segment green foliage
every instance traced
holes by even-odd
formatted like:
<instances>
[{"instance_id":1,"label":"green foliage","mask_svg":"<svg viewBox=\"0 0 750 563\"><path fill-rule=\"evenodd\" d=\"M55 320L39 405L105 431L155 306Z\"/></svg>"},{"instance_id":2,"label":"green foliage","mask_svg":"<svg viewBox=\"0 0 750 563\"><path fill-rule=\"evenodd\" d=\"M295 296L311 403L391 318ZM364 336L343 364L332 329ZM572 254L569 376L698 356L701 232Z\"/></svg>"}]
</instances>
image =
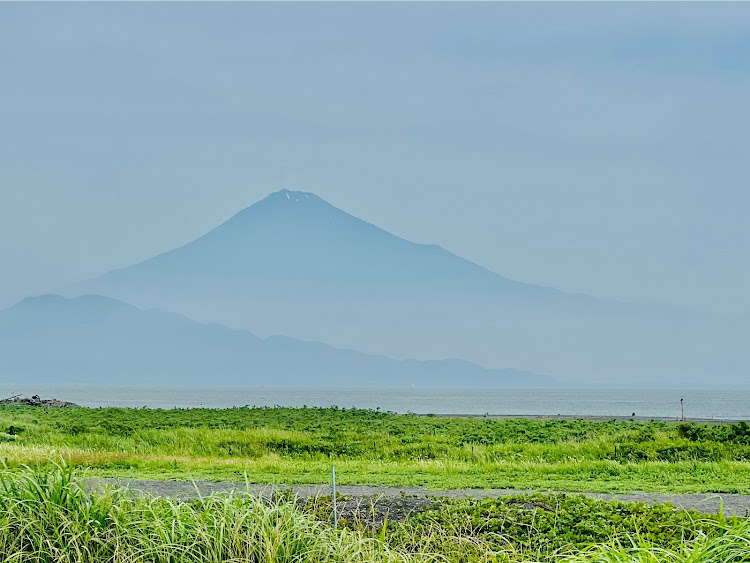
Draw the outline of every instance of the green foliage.
<instances>
[{"instance_id":1,"label":"green foliage","mask_svg":"<svg viewBox=\"0 0 750 563\"><path fill-rule=\"evenodd\" d=\"M426 511L402 522L388 521L377 530L332 529L326 514L331 508L323 502L302 508L287 493L268 500L242 494L204 497L182 502L159 497L134 497L114 487L97 493L87 493L78 472L65 464L49 466L46 470L0 470L0 559L13 563L433 563L521 563L666 562L679 563L750 562L750 528L746 520L704 516L664 506L599 501L572 495L531 495L469 501L442 500Z\"/></svg>"},{"instance_id":2,"label":"green foliage","mask_svg":"<svg viewBox=\"0 0 750 563\"><path fill-rule=\"evenodd\" d=\"M475 538L495 551L510 546L525 557L547 559L563 554L575 553L592 544L610 542L614 539L632 537L663 548L674 548L707 534L715 534L719 523L728 523L718 515L707 516L695 511L685 511L670 505L649 505L642 503L607 502L578 495L553 494L549 495L534 494L491 499L452 501L443 501L435 507L411 518L400 532L408 537L419 538L420 532L443 527L451 528L462 522L463 535ZM730 524L737 524L741 519L731 519Z\"/></svg>"},{"instance_id":3,"label":"green foliage","mask_svg":"<svg viewBox=\"0 0 750 563\"><path fill-rule=\"evenodd\" d=\"M607 543L593 545L588 548L563 559L563 563L740 563L750 561L750 523L744 521L727 524L717 525L714 530L706 533L699 532L694 539L674 546L663 547L638 537L617 538Z\"/></svg>"},{"instance_id":4,"label":"green foliage","mask_svg":"<svg viewBox=\"0 0 750 563\"><path fill-rule=\"evenodd\" d=\"M739 423L731 425L729 432L727 437L728 441L744 444L750 444L750 425L744 421L740 421Z\"/></svg>"},{"instance_id":5,"label":"green foliage","mask_svg":"<svg viewBox=\"0 0 750 563\"><path fill-rule=\"evenodd\" d=\"M43 462L54 451L76 465L91 467L100 474L176 478L250 479L258 482L325 483L331 462L342 468L342 484L426 485L434 488L459 487L527 487L545 490L584 490L607 491L645 490L750 492L750 428L744 422L736 425L626 421L494 419L401 415L373 410L329 408L260 408L151 410L147 409L44 409L0 407L0 428L15 429L0 435L0 455L13 463Z\"/></svg>"},{"instance_id":6,"label":"green foliage","mask_svg":"<svg viewBox=\"0 0 750 563\"><path fill-rule=\"evenodd\" d=\"M739 423L728 425L713 425L689 423L682 423L678 425L678 435L692 442L709 442L750 445L750 425L744 421L737 422Z\"/></svg>"},{"instance_id":7,"label":"green foliage","mask_svg":"<svg viewBox=\"0 0 750 563\"><path fill-rule=\"evenodd\" d=\"M161 498L133 498L113 489L100 494L87 494L74 472L67 466L57 466L46 472L4 472L0 478L0 556L4 562L23 563L207 563L253 562L264 563L405 561L378 542L350 532L336 532L296 510L293 504L277 501L266 501L246 496L206 497L186 504Z\"/></svg>"}]
</instances>

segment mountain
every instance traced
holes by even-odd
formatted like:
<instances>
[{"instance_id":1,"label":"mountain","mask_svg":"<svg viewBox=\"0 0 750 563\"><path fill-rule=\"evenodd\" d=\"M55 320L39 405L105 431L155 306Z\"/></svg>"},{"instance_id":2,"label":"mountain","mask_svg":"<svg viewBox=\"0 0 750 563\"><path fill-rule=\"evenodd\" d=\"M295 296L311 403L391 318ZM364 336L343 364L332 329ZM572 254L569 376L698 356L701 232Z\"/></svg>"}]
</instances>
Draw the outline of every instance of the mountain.
<instances>
[{"instance_id":1,"label":"mountain","mask_svg":"<svg viewBox=\"0 0 750 563\"><path fill-rule=\"evenodd\" d=\"M312 193L282 190L247 208L195 241L125 269L116 270L79 287L92 286L130 293L144 292L143 298L161 302L167 297L163 292L177 291L192 296L195 291L214 296L216 289L270 291L274 288L297 291L297 295L328 292L349 296L368 294L379 296L438 294L447 291L523 295L538 299L566 297L562 292L510 280L450 253L436 245L414 244L339 210ZM295 295L284 295L287 302Z\"/></svg>"},{"instance_id":2,"label":"mountain","mask_svg":"<svg viewBox=\"0 0 750 563\"><path fill-rule=\"evenodd\" d=\"M605 385L696 386L707 380L732 382L744 381L750 358L744 343L750 335L747 324L684 312L604 301L511 280L435 246L412 243L343 212L313 194L282 190L243 210L207 234L179 248L64 290L64 295L102 294L143 307L177 311L202 322L215 322L264 336L278 333L399 358L461 357L487 366L512 365L540 373L551 373L570 383Z\"/></svg>"},{"instance_id":3,"label":"mountain","mask_svg":"<svg viewBox=\"0 0 750 563\"><path fill-rule=\"evenodd\" d=\"M44 295L25 300L0 313L0 376L5 381L32 383L151 385L268 385L374 387L452 387L458 385L476 387L530 387L555 385L551 378L517 370L488 370L469 362L454 360L424 362L399 360L278 336L263 340L246 331L235 330L219 325L201 324L181 315L152 310L146 311L110 298L92 295L69 299L55 295Z\"/></svg>"}]
</instances>

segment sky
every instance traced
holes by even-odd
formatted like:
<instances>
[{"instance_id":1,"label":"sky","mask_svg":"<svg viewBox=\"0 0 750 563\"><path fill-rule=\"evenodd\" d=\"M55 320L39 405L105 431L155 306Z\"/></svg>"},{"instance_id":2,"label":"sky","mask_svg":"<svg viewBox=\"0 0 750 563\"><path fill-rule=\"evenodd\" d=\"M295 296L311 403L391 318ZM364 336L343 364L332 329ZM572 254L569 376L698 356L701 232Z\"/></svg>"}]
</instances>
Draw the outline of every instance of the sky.
<instances>
[{"instance_id":1,"label":"sky","mask_svg":"<svg viewBox=\"0 0 750 563\"><path fill-rule=\"evenodd\" d=\"M284 188L314 192L337 207L412 241L436 244L510 278L608 299L661 304L724 313L750 314L750 185L750 4L738 3L33 3L0 3L0 306L151 257L196 238L269 193Z\"/></svg>"}]
</instances>

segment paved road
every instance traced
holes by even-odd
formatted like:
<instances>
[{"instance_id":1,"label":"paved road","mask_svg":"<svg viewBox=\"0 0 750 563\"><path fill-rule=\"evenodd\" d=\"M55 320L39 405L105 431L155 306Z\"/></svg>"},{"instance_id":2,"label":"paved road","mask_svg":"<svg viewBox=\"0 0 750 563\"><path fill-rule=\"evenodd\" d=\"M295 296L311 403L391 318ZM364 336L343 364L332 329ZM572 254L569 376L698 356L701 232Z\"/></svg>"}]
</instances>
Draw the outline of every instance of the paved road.
<instances>
[{"instance_id":1,"label":"paved road","mask_svg":"<svg viewBox=\"0 0 750 563\"><path fill-rule=\"evenodd\" d=\"M118 484L129 489L136 494L148 494L186 499L209 495L214 493L247 492L254 495L269 496L275 491L290 489L301 498L306 498L332 494L328 486L303 486L263 485L226 482L194 481L196 482L122 479L89 479L87 483L89 488L96 489L109 484ZM634 501L652 504L661 503L671 503L681 508L698 510L704 513L717 513L723 503L724 515L734 514L745 517L750 516L750 495L728 494L674 494L637 492L626 494L583 493L572 493L605 500ZM417 487L343 486L337 486L337 492L345 496L358 498L369 497L379 497L385 499L401 498L405 496L420 499L443 497L458 499L463 498L495 498L504 496L528 493L533 491L506 489L469 489L433 490Z\"/></svg>"}]
</instances>

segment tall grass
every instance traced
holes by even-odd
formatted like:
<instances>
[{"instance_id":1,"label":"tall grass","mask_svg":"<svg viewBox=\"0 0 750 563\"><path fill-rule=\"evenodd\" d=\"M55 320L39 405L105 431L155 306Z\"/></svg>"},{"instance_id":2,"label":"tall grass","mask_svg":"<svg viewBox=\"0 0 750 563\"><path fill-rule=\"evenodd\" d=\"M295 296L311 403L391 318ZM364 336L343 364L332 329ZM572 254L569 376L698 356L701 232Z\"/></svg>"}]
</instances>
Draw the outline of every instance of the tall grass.
<instances>
[{"instance_id":1,"label":"tall grass","mask_svg":"<svg viewBox=\"0 0 750 563\"><path fill-rule=\"evenodd\" d=\"M186 504L162 498L133 498L113 488L97 494L86 493L73 470L63 465L46 472L1 472L0 477L0 559L6 562L43 563L134 563L138 562L193 563L265 562L270 563L404 561L404 555L388 549L381 542L350 530L334 530L295 509L293 504L241 496L210 496Z\"/></svg>"},{"instance_id":2,"label":"tall grass","mask_svg":"<svg viewBox=\"0 0 750 563\"><path fill-rule=\"evenodd\" d=\"M595 545L577 552L555 553L530 552L501 534L476 535L476 523L457 518L442 521L432 520L425 525L387 524L379 530L335 529L288 501L254 498L246 495L208 496L185 503L159 497L135 497L114 487L93 494L86 491L76 471L63 463L38 472L28 469L0 471L0 560L13 563L377 563L439 563L516 563L534 561L560 563L734 563L750 561L750 526L747 520L718 520L714 528L695 534L681 545L660 545L640 534L628 538L619 534L605 544Z\"/></svg>"},{"instance_id":3,"label":"tall grass","mask_svg":"<svg viewBox=\"0 0 750 563\"><path fill-rule=\"evenodd\" d=\"M564 558L563 563L738 563L750 561L750 522L745 521L737 523L718 525L714 534L702 534L694 540L688 541L676 548L663 548L637 537L615 540L608 544L595 545L580 553Z\"/></svg>"}]
</instances>

